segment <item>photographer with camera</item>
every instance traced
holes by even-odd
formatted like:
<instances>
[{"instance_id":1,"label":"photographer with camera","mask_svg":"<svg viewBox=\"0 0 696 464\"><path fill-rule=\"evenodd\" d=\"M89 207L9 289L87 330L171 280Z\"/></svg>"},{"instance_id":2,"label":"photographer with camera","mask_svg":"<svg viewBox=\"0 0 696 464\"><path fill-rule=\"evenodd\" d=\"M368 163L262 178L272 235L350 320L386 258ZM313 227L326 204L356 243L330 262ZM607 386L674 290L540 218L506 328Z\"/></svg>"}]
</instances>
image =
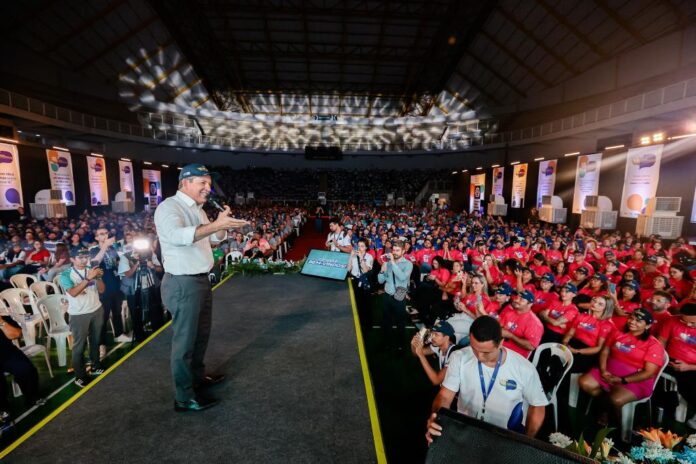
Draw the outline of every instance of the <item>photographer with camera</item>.
<instances>
[{"instance_id":1,"label":"photographer with camera","mask_svg":"<svg viewBox=\"0 0 696 464\"><path fill-rule=\"evenodd\" d=\"M448 322L442 321L436 324L431 330L423 329L414 336L411 342L411 347L413 354L417 356L424 370L433 386L441 385L446 375L450 356L452 352L460 348L455 343L455 334L454 329ZM436 371L431 365L427 357L433 355L437 356L438 360L439 370Z\"/></svg>"},{"instance_id":2,"label":"photographer with camera","mask_svg":"<svg viewBox=\"0 0 696 464\"><path fill-rule=\"evenodd\" d=\"M121 278L121 290L126 296L133 326L133 342L139 342L145 339L144 321L149 322L151 331L156 331L163 323L163 312L160 299L160 280L157 275L163 270L160 262L152 248L152 244L148 238L140 237L134 240L131 251L125 253L119 264L119 274Z\"/></svg>"},{"instance_id":3,"label":"photographer with camera","mask_svg":"<svg viewBox=\"0 0 696 464\"><path fill-rule=\"evenodd\" d=\"M351 250L351 257L348 263L348 271L353 281L353 288L357 307L363 327L369 327L371 324L371 311L370 296L372 292L372 283L370 280L370 275L372 270L374 259L367 251L368 244L366 239L362 238L357 241L357 249Z\"/></svg>"},{"instance_id":4,"label":"photographer with camera","mask_svg":"<svg viewBox=\"0 0 696 464\"><path fill-rule=\"evenodd\" d=\"M405 307L405 299L407 295L413 264L403 257L404 243L398 239L392 246L392 252L384 256L387 261L382 264L378 277L378 283L384 284L383 305L383 319L382 323L383 339L388 347L395 346L398 351L402 350L401 345L404 341L406 320L408 316ZM396 341L392 340L392 327L395 323L397 330Z\"/></svg>"},{"instance_id":5,"label":"photographer with camera","mask_svg":"<svg viewBox=\"0 0 696 464\"><path fill-rule=\"evenodd\" d=\"M329 232L325 246L330 251L349 253L352 251L352 245L350 236L346 232L338 219L332 219L329 224L330 234Z\"/></svg>"},{"instance_id":6,"label":"photographer with camera","mask_svg":"<svg viewBox=\"0 0 696 464\"><path fill-rule=\"evenodd\" d=\"M89 342L89 355L91 362L91 375L101 375L104 371L100 366L99 342L104 321L102 305L99 298L99 294L105 292L105 285L102 279L104 272L100 267L88 267L90 252L85 248L71 250L71 257L72 266L60 275L60 285L65 289L68 302L69 325L73 336L72 357L72 364L75 374L75 384L82 388L88 383L83 357L86 342Z\"/></svg>"}]
</instances>

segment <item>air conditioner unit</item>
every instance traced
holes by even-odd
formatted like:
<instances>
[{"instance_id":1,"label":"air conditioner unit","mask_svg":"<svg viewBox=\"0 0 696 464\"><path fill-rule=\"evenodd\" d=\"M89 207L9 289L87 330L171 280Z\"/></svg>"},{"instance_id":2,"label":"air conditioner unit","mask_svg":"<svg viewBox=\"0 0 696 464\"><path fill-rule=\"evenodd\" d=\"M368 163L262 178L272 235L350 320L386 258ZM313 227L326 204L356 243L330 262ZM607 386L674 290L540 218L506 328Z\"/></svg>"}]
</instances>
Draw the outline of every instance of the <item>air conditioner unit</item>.
<instances>
[{"instance_id":1,"label":"air conditioner unit","mask_svg":"<svg viewBox=\"0 0 696 464\"><path fill-rule=\"evenodd\" d=\"M561 198L557 196L552 196L546 195L542 197L542 206L539 212L539 219L542 221L557 224L562 224L566 222L567 212L567 208L563 208L563 204Z\"/></svg>"},{"instance_id":2,"label":"air conditioner unit","mask_svg":"<svg viewBox=\"0 0 696 464\"><path fill-rule=\"evenodd\" d=\"M487 211L489 215L498 216L503 216L507 215L507 208L508 206L502 196L494 194L490 196L490 200L487 206Z\"/></svg>"},{"instance_id":3,"label":"air conditioner unit","mask_svg":"<svg viewBox=\"0 0 696 464\"><path fill-rule=\"evenodd\" d=\"M54 189L50 190L50 202L61 202L63 198L62 197L62 191L60 190L52 190Z\"/></svg>"},{"instance_id":4,"label":"air conditioner unit","mask_svg":"<svg viewBox=\"0 0 696 464\"><path fill-rule=\"evenodd\" d=\"M584 209L582 210L580 224L583 228L615 229L618 215L618 211L612 211L612 202L608 197L592 195L593 196L586 196L584 203Z\"/></svg>"},{"instance_id":5,"label":"air conditioner unit","mask_svg":"<svg viewBox=\"0 0 696 464\"><path fill-rule=\"evenodd\" d=\"M243 193L236 193L235 196L235 204L238 205L244 205L245 203L245 198Z\"/></svg>"},{"instance_id":6,"label":"air conditioner unit","mask_svg":"<svg viewBox=\"0 0 696 464\"><path fill-rule=\"evenodd\" d=\"M645 209L645 216L676 216L680 209L681 205L681 197L655 197L650 199Z\"/></svg>"},{"instance_id":7,"label":"air conditioner unit","mask_svg":"<svg viewBox=\"0 0 696 464\"><path fill-rule=\"evenodd\" d=\"M684 216L655 216L639 215L637 219L636 228L636 233L643 236L658 235L662 238L667 239L675 239L681 236L682 229L684 220Z\"/></svg>"},{"instance_id":8,"label":"air conditioner unit","mask_svg":"<svg viewBox=\"0 0 696 464\"><path fill-rule=\"evenodd\" d=\"M57 204L62 203L62 190L53 190L45 189L43 190L39 190L35 195L35 204Z\"/></svg>"},{"instance_id":9,"label":"air conditioner unit","mask_svg":"<svg viewBox=\"0 0 696 464\"><path fill-rule=\"evenodd\" d=\"M390 206L394 206L395 204L394 195L395 197L394 193L388 193L387 196L385 205L389 207Z\"/></svg>"}]
</instances>

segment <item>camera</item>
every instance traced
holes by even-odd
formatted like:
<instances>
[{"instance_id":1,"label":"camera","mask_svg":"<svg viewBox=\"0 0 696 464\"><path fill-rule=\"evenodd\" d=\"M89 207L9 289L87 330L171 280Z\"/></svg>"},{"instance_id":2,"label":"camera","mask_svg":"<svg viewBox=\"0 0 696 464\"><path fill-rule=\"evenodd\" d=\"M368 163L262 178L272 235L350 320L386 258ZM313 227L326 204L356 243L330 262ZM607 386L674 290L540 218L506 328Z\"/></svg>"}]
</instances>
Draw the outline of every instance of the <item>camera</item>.
<instances>
[{"instance_id":1,"label":"camera","mask_svg":"<svg viewBox=\"0 0 696 464\"><path fill-rule=\"evenodd\" d=\"M140 238L133 241L133 249L129 256L127 254L129 261L133 263L139 262L141 267L147 267L147 262L152 256L151 241L146 238Z\"/></svg>"},{"instance_id":2,"label":"camera","mask_svg":"<svg viewBox=\"0 0 696 464\"><path fill-rule=\"evenodd\" d=\"M418 336L423 344L423 345L427 345L431 344L431 340L432 334L430 330L424 327L419 330L418 335Z\"/></svg>"}]
</instances>

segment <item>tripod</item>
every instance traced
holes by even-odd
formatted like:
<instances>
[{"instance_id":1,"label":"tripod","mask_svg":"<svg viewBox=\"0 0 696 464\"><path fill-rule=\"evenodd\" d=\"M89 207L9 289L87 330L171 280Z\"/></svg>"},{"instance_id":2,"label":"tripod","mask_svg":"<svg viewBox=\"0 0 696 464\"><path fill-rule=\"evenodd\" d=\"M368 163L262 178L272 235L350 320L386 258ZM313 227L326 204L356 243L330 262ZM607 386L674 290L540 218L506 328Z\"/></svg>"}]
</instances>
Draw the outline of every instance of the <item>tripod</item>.
<instances>
[{"instance_id":1,"label":"tripod","mask_svg":"<svg viewBox=\"0 0 696 464\"><path fill-rule=\"evenodd\" d=\"M161 315L152 314L153 310L156 310L151 303L152 299L151 290L156 288L154 279L150 270L147 266L147 261L141 259L133 276L134 282L133 306L129 305L129 309L131 313L131 318L133 322L133 337L130 343L135 343L137 336L142 342L145 332L145 321L150 321L153 329L161 325Z\"/></svg>"}]
</instances>

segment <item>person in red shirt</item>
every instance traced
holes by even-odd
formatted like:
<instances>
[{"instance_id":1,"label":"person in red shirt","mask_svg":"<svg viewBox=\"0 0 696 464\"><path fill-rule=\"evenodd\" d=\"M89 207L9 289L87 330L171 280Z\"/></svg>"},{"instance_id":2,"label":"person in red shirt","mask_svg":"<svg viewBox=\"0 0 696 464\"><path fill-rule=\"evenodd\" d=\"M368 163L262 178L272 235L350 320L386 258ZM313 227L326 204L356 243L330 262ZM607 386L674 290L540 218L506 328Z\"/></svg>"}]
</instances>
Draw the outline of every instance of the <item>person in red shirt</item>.
<instances>
[{"instance_id":1,"label":"person in red shirt","mask_svg":"<svg viewBox=\"0 0 696 464\"><path fill-rule=\"evenodd\" d=\"M677 305L675 309L675 313L681 313L682 308L687 304L696 304L696 285L692 287L691 294L680 302Z\"/></svg>"},{"instance_id":2,"label":"person in red shirt","mask_svg":"<svg viewBox=\"0 0 696 464\"><path fill-rule=\"evenodd\" d=\"M589 280L587 285L581 289L575 299L575 303L580 310L588 310L590 306L592 298L596 296L608 295L608 279L604 274L596 273Z\"/></svg>"},{"instance_id":3,"label":"person in red shirt","mask_svg":"<svg viewBox=\"0 0 696 464\"><path fill-rule=\"evenodd\" d=\"M623 330L627 322L629 316L635 309L639 308L641 304L639 294L639 285L634 281L628 281L623 283L620 288L621 298L618 297L616 292L610 292L610 295L614 301L614 314L612 321L618 330Z\"/></svg>"},{"instance_id":4,"label":"person in red shirt","mask_svg":"<svg viewBox=\"0 0 696 464\"><path fill-rule=\"evenodd\" d=\"M572 302L578 291L574 285L569 283L564 286L560 289L560 301L549 306L549 308L544 310L539 313L539 317L544 324L544 334L542 338L542 342L560 343L569 328L578 314L578 309Z\"/></svg>"},{"instance_id":5,"label":"person in red shirt","mask_svg":"<svg viewBox=\"0 0 696 464\"><path fill-rule=\"evenodd\" d=\"M422 321L427 324L431 324L435 319L438 306L445 297L446 300L446 294L443 294L443 290L450 278L450 271L443 266L444 261L440 256L436 256L431 260L432 268L430 272L423 280L413 293L413 302L418 311Z\"/></svg>"},{"instance_id":6,"label":"person in red shirt","mask_svg":"<svg viewBox=\"0 0 696 464\"><path fill-rule=\"evenodd\" d=\"M631 259L626 262L627 267L631 269L635 269L641 272L644 265L644 255L642 250L638 249L634 251Z\"/></svg>"},{"instance_id":7,"label":"person in red shirt","mask_svg":"<svg viewBox=\"0 0 696 464\"><path fill-rule=\"evenodd\" d=\"M437 255L441 257L445 260L451 262L458 261L463 262L463 258L461 252L455 249L451 249L449 239L442 243L442 249L437 252Z\"/></svg>"},{"instance_id":8,"label":"person in red shirt","mask_svg":"<svg viewBox=\"0 0 696 464\"><path fill-rule=\"evenodd\" d=\"M505 253L507 259L514 259L524 266L528 260L528 255L525 249L521 247L519 239L513 237L510 242L513 245L506 249Z\"/></svg>"},{"instance_id":9,"label":"person in red shirt","mask_svg":"<svg viewBox=\"0 0 696 464\"><path fill-rule=\"evenodd\" d=\"M590 276L594 274L594 269L591 264L586 261L584 253L578 250L573 253L574 260L570 263L568 267L568 273L572 276L578 268L582 267L587 270L587 275Z\"/></svg>"},{"instance_id":10,"label":"person in red shirt","mask_svg":"<svg viewBox=\"0 0 696 464\"><path fill-rule=\"evenodd\" d=\"M621 272L621 268L622 264L618 261L614 260L608 260L602 271L607 277L609 283L613 283L614 285L618 285L622 278Z\"/></svg>"},{"instance_id":11,"label":"person in red shirt","mask_svg":"<svg viewBox=\"0 0 696 464\"><path fill-rule=\"evenodd\" d=\"M641 288L640 292L640 298L645 308L649 305L649 301L653 294L657 291L669 292L670 288L669 281L667 277L662 275L654 276L652 283L650 287L645 289ZM672 304L676 305L676 299ZM672 296L670 299L673 300Z\"/></svg>"},{"instance_id":12,"label":"person in red shirt","mask_svg":"<svg viewBox=\"0 0 696 464\"><path fill-rule=\"evenodd\" d=\"M545 259L543 254L537 252L533 257L532 264L529 265L529 269L538 277L551 272L551 268L548 265Z\"/></svg>"},{"instance_id":13,"label":"person in red shirt","mask_svg":"<svg viewBox=\"0 0 696 464\"><path fill-rule=\"evenodd\" d=\"M468 258L473 268L478 271L482 265L484 258L487 253L485 246L485 242L482 240L480 240L475 243L475 248L469 250L467 254L468 254Z\"/></svg>"},{"instance_id":14,"label":"person in red shirt","mask_svg":"<svg viewBox=\"0 0 696 464\"><path fill-rule=\"evenodd\" d=\"M425 239L424 244L424 248L416 252L416 259L422 273L426 273L430 272L431 267L431 263L433 259L437 255L436 251L432 249L432 241L429 239Z\"/></svg>"},{"instance_id":15,"label":"person in red shirt","mask_svg":"<svg viewBox=\"0 0 696 464\"><path fill-rule=\"evenodd\" d=\"M657 276L663 275L657 271L657 259L654 255L650 257L646 258L644 265L642 269L642 276L639 282L641 287L648 288L652 287L653 279Z\"/></svg>"},{"instance_id":16,"label":"person in red shirt","mask_svg":"<svg viewBox=\"0 0 696 464\"><path fill-rule=\"evenodd\" d=\"M532 307L532 311L537 314L541 311L549 308L553 304L559 301L559 295L554 290L554 283L555 279L553 273L547 273L541 276L539 283L540 289L535 291L534 290L535 298L535 302Z\"/></svg>"},{"instance_id":17,"label":"person in red shirt","mask_svg":"<svg viewBox=\"0 0 696 464\"><path fill-rule=\"evenodd\" d=\"M503 280L503 274L495 263L493 256L489 254L489 255L484 256L484 260L482 266L479 270L486 278L487 282L490 287L497 287L502 284Z\"/></svg>"},{"instance_id":18,"label":"person in red shirt","mask_svg":"<svg viewBox=\"0 0 696 464\"><path fill-rule=\"evenodd\" d=\"M502 311L510 307L510 302L513 291L511 287L507 284L503 284L496 290L491 300L490 305L486 309L490 316L497 318Z\"/></svg>"},{"instance_id":19,"label":"person in red shirt","mask_svg":"<svg viewBox=\"0 0 696 464\"><path fill-rule=\"evenodd\" d=\"M654 292L648 301L643 306L649 310L653 316L654 322L651 331L652 335L657 336L662 327L663 323L672 316L671 309L673 297L667 292L658 290Z\"/></svg>"},{"instance_id":20,"label":"person in red shirt","mask_svg":"<svg viewBox=\"0 0 696 464\"><path fill-rule=\"evenodd\" d=\"M33 240L33 250L27 254L26 265L23 269L20 270L20 273L35 274L42 268L46 267L50 258L50 252L45 248L40 240Z\"/></svg>"},{"instance_id":21,"label":"person in red shirt","mask_svg":"<svg viewBox=\"0 0 696 464\"><path fill-rule=\"evenodd\" d=\"M599 353L603 348L607 339L612 335L615 328L611 320L614 305L612 300L607 296L597 296L592 299L588 313L578 313L561 342L568 347L573 355L573 365L570 373L585 373L598 364Z\"/></svg>"},{"instance_id":22,"label":"person in red shirt","mask_svg":"<svg viewBox=\"0 0 696 464\"><path fill-rule=\"evenodd\" d=\"M570 282L571 278L567 271L567 263L564 261L559 261L554 267L554 277L555 281L554 282L555 286L559 288L566 284L566 283Z\"/></svg>"},{"instance_id":23,"label":"person in red shirt","mask_svg":"<svg viewBox=\"0 0 696 464\"><path fill-rule=\"evenodd\" d=\"M696 404L696 304L691 303L683 306L681 314L665 321L658 335L658 339L666 348L670 361L665 371L676 378L678 393L691 405ZM686 424L692 429L696 429L696 414Z\"/></svg>"},{"instance_id":24,"label":"person in red shirt","mask_svg":"<svg viewBox=\"0 0 696 464\"><path fill-rule=\"evenodd\" d=\"M514 274L516 279L514 288L517 292L521 292L525 290L528 290L534 293L536 289L536 287L533 281L534 276L531 270L528 267L520 266L514 270Z\"/></svg>"},{"instance_id":25,"label":"person in red shirt","mask_svg":"<svg viewBox=\"0 0 696 464\"><path fill-rule=\"evenodd\" d=\"M651 396L653 391L654 379L665 362L665 350L661 343L654 337L650 335L650 327L653 322L652 316L646 309L638 308L632 313L624 330L614 332L600 353L599 366L591 369L588 373L580 377L579 384L582 389L591 396L596 397L606 392L613 407L616 418L621 418L621 409L625 404Z\"/></svg>"},{"instance_id":26,"label":"person in red shirt","mask_svg":"<svg viewBox=\"0 0 696 464\"><path fill-rule=\"evenodd\" d=\"M682 264L675 263L670 266L669 271L669 283L673 290L674 295L677 300L681 300L688 297L694 285L692 279L687 270Z\"/></svg>"},{"instance_id":27,"label":"person in red shirt","mask_svg":"<svg viewBox=\"0 0 696 464\"><path fill-rule=\"evenodd\" d=\"M525 291L516 295L512 302L511 308L504 309L499 318L504 340L503 345L508 348L520 354L524 357L528 357L531 352L539 346L544 330L544 326L537 316L531 311L531 307L534 302L534 294L526 289Z\"/></svg>"},{"instance_id":28,"label":"person in red shirt","mask_svg":"<svg viewBox=\"0 0 696 464\"><path fill-rule=\"evenodd\" d=\"M455 306L458 311L467 314L474 319L483 315L489 315L489 310L491 303L490 299L487 294L487 284L485 278L479 274L475 274L470 278L471 286L470 292L466 290L466 285L463 286L463 292L455 302Z\"/></svg>"},{"instance_id":29,"label":"person in red shirt","mask_svg":"<svg viewBox=\"0 0 696 464\"><path fill-rule=\"evenodd\" d=\"M560 249L562 243L560 239L554 239L552 244L552 248L546 251L546 259L550 266L554 266L558 262L563 261L563 255Z\"/></svg>"},{"instance_id":30,"label":"person in red shirt","mask_svg":"<svg viewBox=\"0 0 696 464\"><path fill-rule=\"evenodd\" d=\"M504 247L505 243L501 240L497 240L495 243L495 248L490 252L499 264L507 259L506 251Z\"/></svg>"}]
</instances>

